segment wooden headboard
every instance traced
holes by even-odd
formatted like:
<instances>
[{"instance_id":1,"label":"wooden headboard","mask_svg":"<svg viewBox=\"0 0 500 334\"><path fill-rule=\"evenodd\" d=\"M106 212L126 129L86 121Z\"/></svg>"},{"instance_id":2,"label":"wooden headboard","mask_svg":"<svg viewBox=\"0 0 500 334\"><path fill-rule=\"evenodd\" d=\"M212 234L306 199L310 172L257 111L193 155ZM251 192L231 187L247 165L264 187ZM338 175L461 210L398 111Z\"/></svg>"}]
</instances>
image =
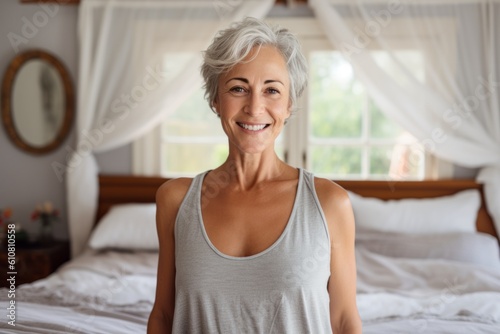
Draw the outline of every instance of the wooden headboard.
<instances>
[{"instance_id":1,"label":"wooden headboard","mask_svg":"<svg viewBox=\"0 0 500 334\"><path fill-rule=\"evenodd\" d=\"M335 181L346 189L363 196L383 199L422 198L430 198L449 195L468 189L477 189L481 192L482 204L477 219L477 230L498 237L492 219L487 210L485 202L482 184L478 184L473 180L427 180L423 181ZM96 222L107 212L112 205L126 203L148 203L155 202L155 194L158 187L168 179L160 177L151 177L123 175L99 175L99 188L98 209L96 217Z\"/></svg>"}]
</instances>

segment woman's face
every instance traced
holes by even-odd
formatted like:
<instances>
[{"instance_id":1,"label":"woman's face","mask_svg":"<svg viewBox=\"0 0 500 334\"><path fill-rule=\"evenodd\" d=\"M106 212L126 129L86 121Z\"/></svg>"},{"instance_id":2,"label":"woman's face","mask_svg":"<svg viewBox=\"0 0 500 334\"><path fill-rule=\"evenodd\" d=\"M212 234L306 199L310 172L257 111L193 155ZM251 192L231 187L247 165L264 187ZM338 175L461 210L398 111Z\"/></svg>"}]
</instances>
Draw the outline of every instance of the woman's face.
<instances>
[{"instance_id":1,"label":"woman's face","mask_svg":"<svg viewBox=\"0 0 500 334\"><path fill-rule=\"evenodd\" d=\"M229 139L230 149L236 149L243 153L260 153L266 150L274 150L274 143L283 128L285 120L290 116L289 77L285 60L276 48L264 45L260 47L254 47L242 63L238 64L226 73L220 76L218 93L213 105L220 117L223 128Z\"/></svg>"}]
</instances>

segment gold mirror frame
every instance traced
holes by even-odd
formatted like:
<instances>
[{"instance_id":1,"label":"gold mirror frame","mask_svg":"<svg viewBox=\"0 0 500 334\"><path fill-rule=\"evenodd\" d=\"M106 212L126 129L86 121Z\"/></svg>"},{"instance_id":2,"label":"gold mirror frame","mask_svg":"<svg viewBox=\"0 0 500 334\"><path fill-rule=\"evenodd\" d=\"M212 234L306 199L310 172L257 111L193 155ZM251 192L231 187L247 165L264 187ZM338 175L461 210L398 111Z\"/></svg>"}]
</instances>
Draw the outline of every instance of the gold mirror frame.
<instances>
[{"instance_id":1,"label":"gold mirror frame","mask_svg":"<svg viewBox=\"0 0 500 334\"><path fill-rule=\"evenodd\" d=\"M71 128L74 116L75 97L72 83L70 78L69 73L60 60L46 51L40 50L30 50L17 55L10 63L4 75L1 92L2 102L2 120L8 136L15 145L24 151L35 154L41 154L49 152L60 146L67 136ZM65 100L64 117L60 128L52 141L45 145L41 146L34 146L26 142L20 134L14 123L13 114L14 113L12 100L13 84L20 69L29 61L34 59L39 59L45 61L54 67L60 75L63 84Z\"/></svg>"}]
</instances>

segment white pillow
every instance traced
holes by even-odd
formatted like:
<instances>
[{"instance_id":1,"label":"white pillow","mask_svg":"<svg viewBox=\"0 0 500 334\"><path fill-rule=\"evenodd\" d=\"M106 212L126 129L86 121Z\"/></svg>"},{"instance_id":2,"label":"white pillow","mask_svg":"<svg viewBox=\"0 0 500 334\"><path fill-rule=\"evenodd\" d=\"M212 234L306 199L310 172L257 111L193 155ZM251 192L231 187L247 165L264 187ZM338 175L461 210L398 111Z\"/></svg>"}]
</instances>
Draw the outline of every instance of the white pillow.
<instances>
[{"instance_id":1,"label":"white pillow","mask_svg":"<svg viewBox=\"0 0 500 334\"><path fill-rule=\"evenodd\" d=\"M489 267L500 268L500 251L498 240L493 236L483 233L465 233L459 232L432 234L413 234L399 233L377 232L365 233L356 233L356 248L361 247L375 253L390 257L403 258L432 259L444 259L476 264L485 265Z\"/></svg>"},{"instance_id":2,"label":"white pillow","mask_svg":"<svg viewBox=\"0 0 500 334\"><path fill-rule=\"evenodd\" d=\"M158 250L159 246L156 229L156 204L152 203L132 203L113 206L101 219L91 235L89 243L90 247L96 249L112 248L116 249L139 250Z\"/></svg>"},{"instance_id":3,"label":"white pillow","mask_svg":"<svg viewBox=\"0 0 500 334\"><path fill-rule=\"evenodd\" d=\"M421 234L428 233L471 232L476 232L476 219L480 204L480 193L476 190L465 190L453 195L434 198L418 199L383 200L375 198L363 197L348 191L353 208L357 228L361 230L368 230L392 232Z\"/></svg>"}]
</instances>

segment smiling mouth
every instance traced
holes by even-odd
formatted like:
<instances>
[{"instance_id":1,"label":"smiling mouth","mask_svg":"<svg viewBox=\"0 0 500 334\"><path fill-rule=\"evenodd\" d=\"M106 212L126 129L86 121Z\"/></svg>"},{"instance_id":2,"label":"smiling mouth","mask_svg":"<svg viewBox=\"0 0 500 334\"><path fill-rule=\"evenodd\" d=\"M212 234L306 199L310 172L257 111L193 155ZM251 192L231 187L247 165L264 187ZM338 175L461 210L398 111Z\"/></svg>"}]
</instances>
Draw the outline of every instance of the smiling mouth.
<instances>
[{"instance_id":1,"label":"smiling mouth","mask_svg":"<svg viewBox=\"0 0 500 334\"><path fill-rule=\"evenodd\" d=\"M263 129L268 127L271 124L248 125L250 124L241 123L237 122L238 126L246 130L253 131L259 131Z\"/></svg>"}]
</instances>

